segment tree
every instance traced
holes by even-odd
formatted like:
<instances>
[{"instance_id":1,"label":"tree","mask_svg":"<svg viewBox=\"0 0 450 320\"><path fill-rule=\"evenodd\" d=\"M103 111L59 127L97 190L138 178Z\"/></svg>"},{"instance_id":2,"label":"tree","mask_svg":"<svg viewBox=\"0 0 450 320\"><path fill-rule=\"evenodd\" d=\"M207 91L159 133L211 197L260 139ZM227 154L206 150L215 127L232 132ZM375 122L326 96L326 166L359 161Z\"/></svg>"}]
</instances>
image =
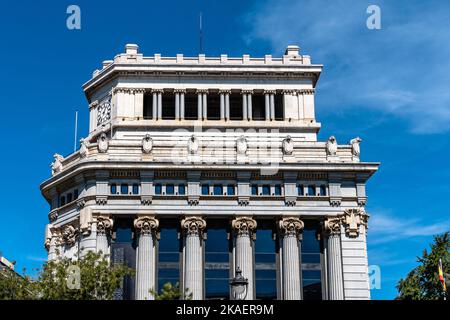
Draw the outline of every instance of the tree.
<instances>
[{"instance_id":1,"label":"tree","mask_svg":"<svg viewBox=\"0 0 450 320\"><path fill-rule=\"evenodd\" d=\"M36 297L32 289L32 282L30 276L21 276L9 268L7 267L0 267L0 300L26 300L35 299ZM25 269L24 272L25 275Z\"/></svg>"},{"instance_id":2,"label":"tree","mask_svg":"<svg viewBox=\"0 0 450 320\"><path fill-rule=\"evenodd\" d=\"M444 272L448 272L450 269L450 238L449 231L443 234L434 236L434 241L431 245L431 251L429 252L425 249L422 254L422 257L417 257L417 261L421 264L410 271L405 279L400 279L397 285L398 294L397 299L408 300L433 300L444 299L445 295L442 285L439 279L438 270L439 259L442 259Z\"/></svg>"},{"instance_id":3,"label":"tree","mask_svg":"<svg viewBox=\"0 0 450 320\"><path fill-rule=\"evenodd\" d=\"M173 283L168 282L163 285L161 289L161 293L159 295L157 291L151 290L150 289L150 293L154 296L155 300L180 300L184 297L182 297L182 293L178 282L174 285L171 284ZM188 292L187 288L186 290L185 295L185 300L191 300L192 298L192 294Z\"/></svg>"},{"instance_id":4,"label":"tree","mask_svg":"<svg viewBox=\"0 0 450 320\"><path fill-rule=\"evenodd\" d=\"M115 291L122 285L124 277L133 274L133 270L124 265L115 264L111 266L108 259L101 253L89 252L84 256L74 260L65 257L52 261L46 262L38 274L36 281L31 281L29 277L21 277L16 274L14 280L12 275L8 277L1 277L0 282L0 299L31 299L54 300L111 300Z\"/></svg>"}]
</instances>

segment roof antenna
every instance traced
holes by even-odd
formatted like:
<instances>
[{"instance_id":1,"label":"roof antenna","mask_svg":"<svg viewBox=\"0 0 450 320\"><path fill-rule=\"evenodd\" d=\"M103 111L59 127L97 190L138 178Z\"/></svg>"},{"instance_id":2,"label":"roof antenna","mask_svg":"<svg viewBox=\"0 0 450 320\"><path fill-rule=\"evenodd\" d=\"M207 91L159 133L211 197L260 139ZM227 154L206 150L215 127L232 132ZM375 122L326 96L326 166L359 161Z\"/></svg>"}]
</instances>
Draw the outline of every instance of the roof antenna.
<instances>
[{"instance_id":1,"label":"roof antenna","mask_svg":"<svg viewBox=\"0 0 450 320\"><path fill-rule=\"evenodd\" d=\"M202 24L202 12L200 12L199 17L199 50L200 48L199 53L202 54L203 52L203 41Z\"/></svg>"}]
</instances>

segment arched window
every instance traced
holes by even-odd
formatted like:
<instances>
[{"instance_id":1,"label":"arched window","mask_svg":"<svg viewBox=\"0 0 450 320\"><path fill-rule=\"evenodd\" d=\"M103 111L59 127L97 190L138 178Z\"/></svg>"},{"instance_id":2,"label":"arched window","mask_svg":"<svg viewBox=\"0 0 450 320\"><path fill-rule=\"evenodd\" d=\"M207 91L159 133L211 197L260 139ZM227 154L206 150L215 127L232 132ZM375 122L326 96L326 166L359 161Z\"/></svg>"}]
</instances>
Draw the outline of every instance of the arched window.
<instances>
[{"instance_id":1,"label":"arched window","mask_svg":"<svg viewBox=\"0 0 450 320\"><path fill-rule=\"evenodd\" d=\"M129 190L128 184L121 184L121 194L128 194L128 188Z\"/></svg>"}]
</instances>

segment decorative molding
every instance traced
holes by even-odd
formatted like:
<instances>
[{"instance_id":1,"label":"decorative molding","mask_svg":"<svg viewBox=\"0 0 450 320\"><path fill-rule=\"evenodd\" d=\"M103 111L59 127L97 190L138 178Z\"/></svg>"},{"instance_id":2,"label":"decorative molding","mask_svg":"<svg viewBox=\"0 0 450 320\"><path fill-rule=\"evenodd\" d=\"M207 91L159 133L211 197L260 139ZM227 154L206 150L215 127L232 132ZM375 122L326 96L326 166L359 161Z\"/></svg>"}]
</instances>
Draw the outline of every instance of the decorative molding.
<instances>
[{"instance_id":1,"label":"decorative molding","mask_svg":"<svg viewBox=\"0 0 450 320\"><path fill-rule=\"evenodd\" d=\"M136 218L134 221L134 226L138 233L147 235L152 233L153 232L158 228L159 224L159 220L157 219L153 216L143 216Z\"/></svg>"},{"instance_id":2,"label":"decorative molding","mask_svg":"<svg viewBox=\"0 0 450 320\"><path fill-rule=\"evenodd\" d=\"M253 90L249 89L242 89L241 92L241 94L251 94L249 95L253 94Z\"/></svg>"},{"instance_id":3,"label":"decorative molding","mask_svg":"<svg viewBox=\"0 0 450 320\"><path fill-rule=\"evenodd\" d=\"M299 218L295 217L283 217L279 222L279 228L282 233L286 236L294 236L299 237L301 232L304 228L304 223Z\"/></svg>"},{"instance_id":4,"label":"decorative molding","mask_svg":"<svg viewBox=\"0 0 450 320\"><path fill-rule=\"evenodd\" d=\"M203 231L206 227L206 221L200 217L198 216L190 216L192 217L187 217L181 220L181 227L187 235L194 235L201 236L203 232Z\"/></svg>"},{"instance_id":5,"label":"decorative molding","mask_svg":"<svg viewBox=\"0 0 450 320\"><path fill-rule=\"evenodd\" d=\"M276 90L272 90L268 89L266 90L265 91L264 89L263 94L276 94Z\"/></svg>"},{"instance_id":6,"label":"decorative molding","mask_svg":"<svg viewBox=\"0 0 450 320\"><path fill-rule=\"evenodd\" d=\"M250 217L238 217L233 220L231 224L233 229L239 237L240 236L250 236L254 239L255 234L254 231L256 230L257 226L257 221Z\"/></svg>"},{"instance_id":7,"label":"decorative molding","mask_svg":"<svg viewBox=\"0 0 450 320\"><path fill-rule=\"evenodd\" d=\"M80 198L76 200L77 210L79 211L85 207L86 202L84 198Z\"/></svg>"},{"instance_id":8,"label":"decorative molding","mask_svg":"<svg viewBox=\"0 0 450 320\"><path fill-rule=\"evenodd\" d=\"M198 94L207 94L209 93L208 89L197 89L196 92Z\"/></svg>"},{"instance_id":9,"label":"decorative molding","mask_svg":"<svg viewBox=\"0 0 450 320\"><path fill-rule=\"evenodd\" d=\"M336 235L340 234L341 231L342 219L341 217L328 217L324 222L324 231L329 235Z\"/></svg>"},{"instance_id":10,"label":"decorative molding","mask_svg":"<svg viewBox=\"0 0 450 320\"><path fill-rule=\"evenodd\" d=\"M343 214L342 218L345 228L346 235L351 238L355 238L359 236L360 225L367 226L369 215L362 210L358 208L354 208L352 209L346 209Z\"/></svg>"},{"instance_id":11,"label":"decorative molding","mask_svg":"<svg viewBox=\"0 0 450 320\"><path fill-rule=\"evenodd\" d=\"M73 226L72 225L69 225L65 226L62 232L62 236L65 243L69 246L73 246L76 242L78 234L78 230Z\"/></svg>"},{"instance_id":12,"label":"decorative molding","mask_svg":"<svg viewBox=\"0 0 450 320\"><path fill-rule=\"evenodd\" d=\"M298 92L296 93L306 95L308 94L311 95L315 94L315 89L301 89L296 91Z\"/></svg>"},{"instance_id":13,"label":"decorative molding","mask_svg":"<svg viewBox=\"0 0 450 320\"><path fill-rule=\"evenodd\" d=\"M330 197L329 202L332 207L340 207L342 199L343 198L337 197Z\"/></svg>"},{"instance_id":14,"label":"decorative molding","mask_svg":"<svg viewBox=\"0 0 450 320\"><path fill-rule=\"evenodd\" d=\"M148 195L146 196L141 196L141 204L145 206L148 206L152 204L152 199L153 197Z\"/></svg>"},{"instance_id":15,"label":"decorative molding","mask_svg":"<svg viewBox=\"0 0 450 320\"><path fill-rule=\"evenodd\" d=\"M241 206L247 206L249 205L250 197L243 196L239 196L238 199L238 205Z\"/></svg>"},{"instance_id":16,"label":"decorative molding","mask_svg":"<svg viewBox=\"0 0 450 320\"><path fill-rule=\"evenodd\" d=\"M285 205L289 207L293 207L297 205L297 197L295 196L285 196Z\"/></svg>"},{"instance_id":17,"label":"decorative molding","mask_svg":"<svg viewBox=\"0 0 450 320\"><path fill-rule=\"evenodd\" d=\"M106 205L108 200L108 196L96 196L96 204L99 205Z\"/></svg>"},{"instance_id":18,"label":"decorative molding","mask_svg":"<svg viewBox=\"0 0 450 320\"><path fill-rule=\"evenodd\" d=\"M188 196L188 204L191 206L195 206L199 205L199 196Z\"/></svg>"},{"instance_id":19,"label":"decorative molding","mask_svg":"<svg viewBox=\"0 0 450 320\"><path fill-rule=\"evenodd\" d=\"M58 216L59 212L58 214L58 209L53 209L53 211L52 209L48 215L48 218L50 222L55 222L57 220Z\"/></svg>"},{"instance_id":20,"label":"decorative molding","mask_svg":"<svg viewBox=\"0 0 450 320\"><path fill-rule=\"evenodd\" d=\"M86 236L90 234L93 220L92 212L89 207L80 212L79 221L80 219L80 230L82 234L82 235Z\"/></svg>"}]
</instances>

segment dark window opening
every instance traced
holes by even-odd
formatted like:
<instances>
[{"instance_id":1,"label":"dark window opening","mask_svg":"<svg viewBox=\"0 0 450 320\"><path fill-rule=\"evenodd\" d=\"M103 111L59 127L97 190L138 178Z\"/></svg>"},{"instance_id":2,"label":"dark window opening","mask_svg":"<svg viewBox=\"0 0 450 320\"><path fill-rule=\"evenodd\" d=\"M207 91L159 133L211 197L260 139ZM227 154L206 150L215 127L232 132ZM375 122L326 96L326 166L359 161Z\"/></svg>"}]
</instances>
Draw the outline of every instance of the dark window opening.
<instances>
[{"instance_id":1,"label":"dark window opening","mask_svg":"<svg viewBox=\"0 0 450 320\"><path fill-rule=\"evenodd\" d=\"M209 195L209 185L207 184L203 184L202 187L202 191L201 189L202 195Z\"/></svg>"},{"instance_id":2,"label":"dark window opening","mask_svg":"<svg viewBox=\"0 0 450 320\"><path fill-rule=\"evenodd\" d=\"M281 94L276 94L274 98L275 108L275 120L279 121L284 120L284 110L283 99L283 95Z\"/></svg>"},{"instance_id":3,"label":"dark window opening","mask_svg":"<svg viewBox=\"0 0 450 320\"><path fill-rule=\"evenodd\" d=\"M281 185L275 185L274 189L276 197L277 196L281 196L282 192L282 190Z\"/></svg>"},{"instance_id":4,"label":"dark window opening","mask_svg":"<svg viewBox=\"0 0 450 320\"><path fill-rule=\"evenodd\" d=\"M158 289L160 292L165 284L169 283L175 286L180 280L180 241L178 235L178 231L176 227L164 223L160 230L160 239L158 243L158 274L157 272L158 280Z\"/></svg>"},{"instance_id":5,"label":"dark window opening","mask_svg":"<svg viewBox=\"0 0 450 320\"><path fill-rule=\"evenodd\" d=\"M268 185L263 185L262 190L262 194L265 195L270 195L270 186Z\"/></svg>"},{"instance_id":6,"label":"dark window opening","mask_svg":"<svg viewBox=\"0 0 450 320\"><path fill-rule=\"evenodd\" d=\"M75 189L74 192L74 200L77 200L79 195L79 193L78 189Z\"/></svg>"},{"instance_id":7,"label":"dark window opening","mask_svg":"<svg viewBox=\"0 0 450 320\"><path fill-rule=\"evenodd\" d=\"M157 195L161 195L162 191L162 187L161 184L156 184L155 187L155 194Z\"/></svg>"},{"instance_id":8,"label":"dark window opening","mask_svg":"<svg viewBox=\"0 0 450 320\"><path fill-rule=\"evenodd\" d=\"M243 120L243 113L242 98L242 94L232 93L229 96L230 119L231 120Z\"/></svg>"},{"instance_id":9,"label":"dark window opening","mask_svg":"<svg viewBox=\"0 0 450 320\"><path fill-rule=\"evenodd\" d=\"M187 93L189 94L185 94L185 103L184 101L185 107L185 119L190 120L194 120L198 119L198 95L191 93Z\"/></svg>"},{"instance_id":10,"label":"dark window opening","mask_svg":"<svg viewBox=\"0 0 450 320\"><path fill-rule=\"evenodd\" d=\"M127 184L122 184L121 187L121 194L128 194L128 190L129 188Z\"/></svg>"},{"instance_id":11,"label":"dark window opening","mask_svg":"<svg viewBox=\"0 0 450 320\"><path fill-rule=\"evenodd\" d=\"M227 230L222 228L218 229L208 228L207 233L207 239L205 242L205 269L204 273L205 277L205 299L229 299L229 293L230 287L229 282L230 278L229 267L229 261L230 257L229 250L229 243Z\"/></svg>"},{"instance_id":12,"label":"dark window opening","mask_svg":"<svg viewBox=\"0 0 450 320\"><path fill-rule=\"evenodd\" d=\"M304 190L303 185L298 185L297 188L298 194L299 196L303 196L304 194Z\"/></svg>"},{"instance_id":13,"label":"dark window opening","mask_svg":"<svg viewBox=\"0 0 450 320\"><path fill-rule=\"evenodd\" d=\"M207 97L207 119L210 120L219 120L220 118L220 96L217 94L208 94Z\"/></svg>"},{"instance_id":14,"label":"dark window opening","mask_svg":"<svg viewBox=\"0 0 450 320\"><path fill-rule=\"evenodd\" d=\"M132 193L135 195L139 194L139 185L137 184L133 184L132 189Z\"/></svg>"},{"instance_id":15,"label":"dark window opening","mask_svg":"<svg viewBox=\"0 0 450 320\"><path fill-rule=\"evenodd\" d=\"M223 195L223 186L221 185L214 185L214 195Z\"/></svg>"},{"instance_id":16,"label":"dark window opening","mask_svg":"<svg viewBox=\"0 0 450 320\"><path fill-rule=\"evenodd\" d=\"M322 249L321 244L316 235L317 225L309 225L307 224L303 232L301 256L302 266L302 277L303 299L306 300L322 300L322 283L321 279L322 265L321 259Z\"/></svg>"},{"instance_id":17,"label":"dark window opening","mask_svg":"<svg viewBox=\"0 0 450 320\"><path fill-rule=\"evenodd\" d=\"M310 196L314 196L315 194L315 187L311 185L308 186L307 195Z\"/></svg>"},{"instance_id":18,"label":"dark window opening","mask_svg":"<svg viewBox=\"0 0 450 320\"><path fill-rule=\"evenodd\" d=\"M255 248L255 283L256 299L271 300L277 299L277 263L276 256L277 248L276 243L273 238L273 233L272 229L262 226L258 231L258 235L256 239ZM259 220L257 224L260 224Z\"/></svg>"},{"instance_id":19,"label":"dark window opening","mask_svg":"<svg viewBox=\"0 0 450 320\"><path fill-rule=\"evenodd\" d=\"M231 196L235 195L235 186L233 185L228 185L227 188L227 195Z\"/></svg>"},{"instance_id":20,"label":"dark window opening","mask_svg":"<svg viewBox=\"0 0 450 320\"><path fill-rule=\"evenodd\" d=\"M265 96L262 94L255 94L253 95L252 96L252 119L255 120L265 120Z\"/></svg>"},{"instance_id":21,"label":"dark window opening","mask_svg":"<svg viewBox=\"0 0 450 320\"><path fill-rule=\"evenodd\" d=\"M167 184L166 187L166 194L169 195L173 195L174 193L174 185L172 184Z\"/></svg>"},{"instance_id":22,"label":"dark window opening","mask_svg":"<svg viewBox=\"0 0 450 320\"><path fill-rule=\"evenodd\" d=\"M64 206L66 203L66 201L65 196L61 196L60 201L60 206Z\"/></svg>"},{"instance_id":23,"label":"dark window opening","mask_svg":"<svg viewBox=\"0 0 450 320\"><path fill-rule=\"evenodd\" d=\"M320 185L320 196L326 196L327 194L326 190L326 186L322 185L321 187Z\"/></svg>"},{"instance_id":24,"label":"dark window opening","mask_svg":"<svg viewBox=\"0 0 450 320\"><path fill-rule=\"evenodd\" d=\"M152 119L153 117L153 94L149 93L145 94L144 95L143 118L146 119Z\"/></svg>"},{"instance_id":25,"label":"dark window opening","mask_svg":"<svg viewBox=\"0 0 450 320\"><path fill-rule=\"evenodd\" d=\"M114 195L117 194L117 185L115 184L111 184L110 189L110 193Z\"/></svg>"},{"instance_id":26,"label":"dark window opening","mask_svg":"<svg viewBox=\"0 0 450 320\"><path fill-rule=\"evenodd\" d=\"M251 188L251 194L254 195L258 195L258 186L256 185L252 185Z\"/></svg>"},{"instance_id":27,"label":"dark window opening","mask_svg":"<svg viewBox=\"0 0 450 320\"><path fill-rule=\"evenodd\" d=\"M67 203L73 202L72 201L72 193L68 193L67 196Z\"/></svg>"},{"instance_id":28,"label":"dark window opening","mask_svg":"<svg viewBox=\"0 0 450 320\"><path fill-rule=\"evenodd\" d=\"M164 93L162 96L162 119L166 119L171 120L175 119L175 95L172 93Z\"/></svg>"},{"instance_id":29,"label":"dark window opening","mask_svg":"<svg viewBox=\"0 0 450 320\"><path fill-rule=\"evenodd\" d=\"M178 186L178 194L181 195L185 195L186 191L185 189L186 189L185 185L181 184Z\"/></svg>"}]
</instances>

